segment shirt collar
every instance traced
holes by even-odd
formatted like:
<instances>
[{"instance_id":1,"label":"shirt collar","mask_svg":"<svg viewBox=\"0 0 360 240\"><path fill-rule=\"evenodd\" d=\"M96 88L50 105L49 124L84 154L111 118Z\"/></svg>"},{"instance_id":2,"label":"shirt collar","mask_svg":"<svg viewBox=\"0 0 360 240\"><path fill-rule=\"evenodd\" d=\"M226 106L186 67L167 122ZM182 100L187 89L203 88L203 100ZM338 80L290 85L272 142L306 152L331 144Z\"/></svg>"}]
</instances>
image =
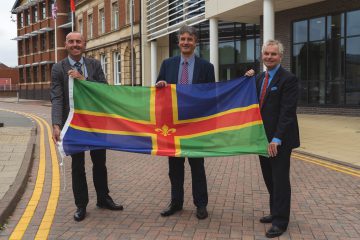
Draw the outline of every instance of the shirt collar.
<instances>
[{"instance_id":1,"label":"shirt collar","mask_svg":"<svg viewBox=\"0 0 360 240\"><path fill-rule=\"evenodd\" d=\"M68 59L71 66L74 66L76 62L77 61L75 61L69 56L68 55ZM79 62L82 64L84 63L83 57L82 56Z\"/></svg>"},{"instance_id":2,"label":"shirt collar","mask_svg":"<svg viewBox=\"0 0 360 240\"><path fill-rule=\"evenodd\" d=\"M195 60L195 55L194 53L191 57L187 58L186 59L189 65L193 63ZM181 59L180 63L183 64L185 60L185 59L181 54Z\"/></svg>"},{"instance_id":3,"label":"shirt collar","mask_svg":"<svg viewBox=\"0 0 360 240\"><path fill-rule=\"evenodd\" d=\"M279 64L273 69L268 71L269 75L270 78L274 76L279 68L280 66L280 64Z\"/></svg>"}]
</instances>

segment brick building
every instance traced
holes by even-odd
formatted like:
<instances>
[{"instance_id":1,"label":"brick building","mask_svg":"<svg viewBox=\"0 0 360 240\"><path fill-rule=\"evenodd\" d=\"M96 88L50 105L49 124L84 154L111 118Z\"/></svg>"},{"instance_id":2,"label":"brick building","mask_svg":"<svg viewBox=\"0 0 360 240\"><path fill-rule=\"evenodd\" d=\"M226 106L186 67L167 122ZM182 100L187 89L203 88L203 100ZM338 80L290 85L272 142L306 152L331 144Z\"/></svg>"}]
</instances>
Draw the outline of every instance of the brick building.
<instances>
[{"instance_id":1,"label":"brick building","mask_svg":"<svg viewBox=\"0 0 360 240\"><path fill-rule=\"evenodd\" d=\"M109 84L122 85L142 85L141 74L141 60L140 37L140 0L81 0L76 2L75 20L76 24L76 30L82 33L86 39L86 56L95 58L100 61ZM131 63L131 58L134 61Z\"/></svg>"},{"instance_id":2,"label":"brick building","mask_svg":"<svg viewBox=\"0 0 360 240\"><path fill-rule=\"evenodd\" d=\"M56 19L52 19L53 0L16 0L11 12L17 15L17 36L12 40L17 40L18 44L18 56L19 88L20 98L33 99L49 99L49 91L51 79L51 69L53 64L67 55L64 46L64 40L67 33L71 31L71 24L70 5L69 0L56 1L57 15Z\"/></svg>"},{"instance_id":3,"label":"brick building","mask_svg":"<svg viewBox=\"0 0 360 240\"><path fill-rule=\"evenodd\" d=\"M16 96L17 87L18 87L19 74L17 69L8 67L4 64L0 62L0 96Z\"/></svg>"}]
</instances>

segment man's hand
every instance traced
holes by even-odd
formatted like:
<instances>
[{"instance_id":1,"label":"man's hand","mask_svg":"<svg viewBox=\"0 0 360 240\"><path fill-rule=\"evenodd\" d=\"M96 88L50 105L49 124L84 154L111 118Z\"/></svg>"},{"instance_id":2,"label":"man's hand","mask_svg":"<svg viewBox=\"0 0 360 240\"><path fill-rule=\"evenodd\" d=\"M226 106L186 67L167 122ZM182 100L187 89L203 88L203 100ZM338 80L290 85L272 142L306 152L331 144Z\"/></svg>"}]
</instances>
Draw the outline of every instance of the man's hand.
<instances>
[{"instance_id":1,"label":"man's hand","mask_svg":"<svg viewBox=\"0 0 360 240\"><path fill-rule=\"evenodd\" d=\"M77 70L73 69L72 69L68 71L68 75L73 78L76 79L81 80L85 80L85 77L78 72Z\"/></svg>"},{"instance_id":2,"label":"man's hand","mask_svg":"<svg viewBox=\"0 0 360 240\"><path fill-rule=\"evenodd\" d=\"M273 157L277 156L278 151L277 148L279 145L279 143L273 142L271 142L268 146L268 153L270 157Z\"/></svg>"},{"instance_id":3,"label":"man's hand","mask_svg":"<svg viewBox=\"0 0 360 240\"><path fill-rule=\"evenodd\" d=\"M52 138L55 144L57 144L57 142L61 141L60 136L61 130L59 125L53 125L53 133Z\"/></svg>"},{"instance_id":4,"label":"man's hand","mask_svg":"<svg viewBox=\"0 0 360 240\"><path fill-rule=\"evenodd\" d=\"M163 80L161 80L157 82L155 86L155 87L160 88L166 87L167 86L167 82Z\"/></svg>"},{"instance_id":5,"label":"man's hand","mask_svg":"<svg viewBox=\"0 0 360 240\"><path fill-rule=\"evenodd\" d=\"M255 71L252 69L248 70L244 75L244 76L249 77L251 77L255 75Z\"/></svg>"}]
</instances>

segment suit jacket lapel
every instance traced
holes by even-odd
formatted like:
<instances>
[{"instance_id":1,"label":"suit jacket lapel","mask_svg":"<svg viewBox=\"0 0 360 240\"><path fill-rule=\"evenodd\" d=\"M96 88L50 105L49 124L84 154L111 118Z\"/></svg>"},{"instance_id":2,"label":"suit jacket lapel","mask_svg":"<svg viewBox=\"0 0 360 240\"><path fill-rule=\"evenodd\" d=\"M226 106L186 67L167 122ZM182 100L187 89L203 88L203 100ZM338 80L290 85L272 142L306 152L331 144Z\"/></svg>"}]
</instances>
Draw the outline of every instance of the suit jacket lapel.
<instances>
[{"instance_id":1,"label":"suit jacket lapel","mask_svg":"<svg viewBox=\"0 0 360 240\"><path fill-rule=\"evenodd\" d=\"M92 79L93 74L92 70L93 72L93 68L94 67L90 66L90 63L88 59L84 57L83 56L85 66L86 68L87 69L83 71L86 71L87 75L87 78L85 79ZM84 74L85 76L85 73Z\"/></svg>"},{"instance_id":2,"label":"suit jacket lapel","mask_svg":"<svg viewBox=\"0 0 360 240\"><path fill-rule=\"evenodd\" d=\"M64 75L65 73L66 77L68 75L68 71L72 69L72 66L71 66L68 58L65 58L63 62Z\"/></svg>"},{"instance_id":3,"label":"suit jacket lapel","mask_svg":"<svg viewBox=\"0 0 360 240\"><path fill-rule=\"evenodd\" d=\"M262 74L257 75L256 79L256 83L257 93L260 98L260 94L262 82L264 78L264 73L265 75L264 71Z\"/></svg>"},{"instance_id":4,"label":"suit jacket lapel","mask_svg":"<svg viewBox=\"0 0 360 240\"><path fill-rule=\"evenodd\" d=\"M275 74L270 83L266 91L264 99L264 103L265 103L268 97L269 93L270 92L272 87L276 85L280 79L281 71L282 71L282 67L280 65L280 67Z\"/></svg>"},{"instance_id":5,"label":"suit jacket lapel","mask_svg":"<svg viewBox=\"0 0 360 240\"><path fill-rule=\"evenodd\" d=\"M170 83L175 84L177 84L178 80L179 67L181 58L179 57L181 56L176 56L172 61L171 66L174 66L168 69L172 70L171 71L170 76Z\"/></svg>"},{"instance_id":6,"label":"suit jacket lapel","mask_svg":"<svg viewBox=\"0 0 360 240\"><path fill-rule=\"evenodd\" d=\"M198 83L199 79L200 69L199 63L200 65L199 60L199 59L196 55L195 57L194 67L193 74L192 83Z\"/></svg>"}]
</instances>

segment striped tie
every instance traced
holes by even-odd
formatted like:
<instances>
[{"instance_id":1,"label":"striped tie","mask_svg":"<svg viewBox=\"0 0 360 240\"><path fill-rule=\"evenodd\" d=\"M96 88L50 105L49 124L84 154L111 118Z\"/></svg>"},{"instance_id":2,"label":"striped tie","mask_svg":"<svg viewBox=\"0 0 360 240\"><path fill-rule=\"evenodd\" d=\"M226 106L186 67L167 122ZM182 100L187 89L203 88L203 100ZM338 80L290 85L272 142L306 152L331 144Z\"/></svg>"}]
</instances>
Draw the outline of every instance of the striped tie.
<instances>
[{"instance_id":1,"label":"striped tie","mask_svg":"<svg viewBox=\"0 0 360 240\"><path fill-rule=\"evenodd\" d=\"M269 78L269 74L268 71L266 71L265 76L265 77L261 93L259 101L260 105L260 109L262 107L266 92L268 85Z\"/></svg>"},{"instance_id":2,"label":"striped tie","mask_svg":"<svg viewBox=\"0 0 360 240\"><path fill-rule=\"evenodd\" d=\"M82 75L83 75L82 66L83 65L79 62L76 62L74 65L77 71Z\"/></svg>"},{"instance_id":3,"label":"striped tie","mask_svg":"<svg viewBox=\"0 0 360 240\"><path fill-rule=\"evenodd\" d=\"M189 83L188 76L188 63L189 62L185 61L183 63L182 71L181 75L180 84L187 84Z\"/></svg>"}]
</instances>

